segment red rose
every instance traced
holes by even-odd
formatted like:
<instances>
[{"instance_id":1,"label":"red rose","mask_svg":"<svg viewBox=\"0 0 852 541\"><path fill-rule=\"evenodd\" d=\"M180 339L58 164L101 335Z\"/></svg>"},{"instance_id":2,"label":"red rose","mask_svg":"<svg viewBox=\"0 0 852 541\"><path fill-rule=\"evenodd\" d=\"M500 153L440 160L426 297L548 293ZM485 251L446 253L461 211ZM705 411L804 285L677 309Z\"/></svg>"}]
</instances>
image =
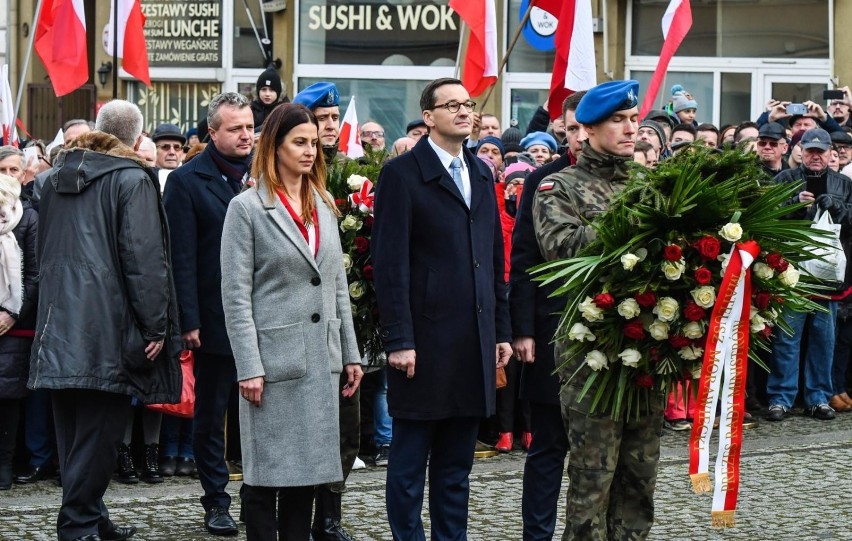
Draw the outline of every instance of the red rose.
<instances>
[{"instance_id":1,"label":"red rose","mask_svg":"<svg viewBox=\"0 0 852 541\"><path fill-rule=\"evenodd\" d=\"M649 374L639 374L634 378L634 383L637 387L646 388L650 388L653 386L654 382L653 376Z\"/></svg>"},{"instance_id":2,"label":"red rose","mask_svg":"<svg viewBox=\"0 0 852 541\"><path fill-rule=\"evenodd\" d=\"M364 237L359 236L354 239L354 243L357 253L366 253L369 249L369 240Z\"/></svg>"},{"instance_id":3,"label":"red rose","mask_svg":"<svg viewBox=\"0 0 852 541\"><path fill-rule=\"evenodd\" d=\"M698 251L699 255L705 260L715 260L719 255L721 246L719 240L715 237L710 235L706 235L694 244L694 248Z\"/></svg>"},{"instance_id":4,"label":"red rose","mask_svg":"<svg viewBox=\"0 0 852 541\"><path fill-rule=\"evenodd\" d=\"M603 310L607 310L613 308L615 305L615 299L611 294L607 293L602 293L595 296L593 300L597 307Z\"/></svg>"},{"instance_id":5,"label":"red rose","mask_svg":"<svg viewBox=\"0 0 852 541\"><path fill-rule=\"evenodd\" d=\"M682 250L678 245L672 244L666 246L664 250L664 259L671 261L679 261L682 256Z\"/></svg>"},{"instance_id":6,"label":"red rose","mask_svg":"<svg viewBox=\"0 0 852 541\"><path fill-rule=\"evenodd\" d=\"M754 302L754 306L759 310L765 310L769 305L771 298L770 292L764 291L760 291L755 295Z\"/></svg>"},{"instance_id":7,"label":"red rose","mask_svg":"<svg viewBox=\"0 0 852 541\"><path fill-rule=\"evenodd\" d=\"M707 285L711 283L712 279L712 272L707 268L702 266L696 269L694 275L696 282L701 285Z\"/></svg>"},{"instance_id":8,"label":"red rose","mask_svg":"<svg viewBox=\"0 0 852 541\"><path fill-rule=\"evenodd\" d=\"M669 343L675 348L679 349L688 346L692 344L691 340L681 335L677 335L669 337Z\"/></svg>"},{"instance_id":9,"label":"red rose","mask_svg":"<svg viewBox=\"0 0 852 541\"><path fill-rule=\"evenodd\" d=\"M706 317L706 310L698 305L692 301L688 301L684 309L684 317L689 321L700 321Z\"/></svg>"},{"instance_id":10,"label":"red rose","mask_svg":"<svg viewBox=\"0 0 852 541\"><path fill-rule=\"evenodd\" d=\"M641 293L636 295L635 294L635 299L640 306L646 308L653 307L657 304L656 295L651 291L645 291Z\"/></svg>"},{"instance_id":11,"label":"red rose","mask_svg":"<svg viewBox=\"0 0 852 541\"><path fill-rule=\"evenodd\" d=\"M362 271L363 277L367 280L372 281L373 279L373 266L371 265L365 265Z\"/></svg>"},{"instance_id":12,"label":"red rose","mask_svg":"<svg viewBox=\"0 0 852 541\"><path fill-rule=\"evenodd\" d=\"M634 320L624 325L623 330L623 334L628 338L636 340L640 340L645 338L645 332L641 322L637 320Z\"/></svg>"},{"instance_id":13,"label":"red rose","mask_svg":"<svg viewBox=\"0 0 852 541\"><path fill-rule=\"evenodd\" d=\"M373 226L374 221L374 217L371 215L367 215L364 219L364 225L370 228Z\"/></svg>"},{"instance_id":14,"label":"red rose","mask_svg":"<svg viewBox=\"0 0 852 541\"><path fill-rule=\"evenodd\" d=\"M778 272L782 273L788 269L789 264L780 254L776 253L771 253L766 257L766 261L769 266Z\"/></svg>"},{"instance_id":15,"label":"red rose","mask_svg":"<svg viewBox=\"0 0 852 541\"><path fill-rule=\"evenodd\" d=\"M340 198L336 199L335 200L335 204L338 208L342 208L345 202L345 200L343 199L338 199Z\"/></svg>"}]
</instances>

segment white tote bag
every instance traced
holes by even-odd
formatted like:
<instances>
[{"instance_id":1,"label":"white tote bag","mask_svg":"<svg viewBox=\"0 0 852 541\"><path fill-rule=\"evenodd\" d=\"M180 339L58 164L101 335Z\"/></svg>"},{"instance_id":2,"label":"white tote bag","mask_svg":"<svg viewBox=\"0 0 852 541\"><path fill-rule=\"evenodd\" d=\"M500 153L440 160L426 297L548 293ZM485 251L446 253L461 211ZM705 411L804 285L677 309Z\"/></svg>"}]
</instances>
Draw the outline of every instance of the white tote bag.
<instances>
[{"instance_id":1,"label":"white tote bag","mask_svg":"<svg viewBox=\"0 0 852 541\"><path fill-rule=\"evenodd\" d=\"M803 272L815 277L828 285L839 285L843 283L845 276L847 259L840 240L841 224L835 224L827 210L821 213L817 211L812 228L829 232L830 236L819 236L820 241L825 244L831 246L831 248L821 246L810 249L815 258L804 262L802 268Z\"/></svg>"}]
</instances>

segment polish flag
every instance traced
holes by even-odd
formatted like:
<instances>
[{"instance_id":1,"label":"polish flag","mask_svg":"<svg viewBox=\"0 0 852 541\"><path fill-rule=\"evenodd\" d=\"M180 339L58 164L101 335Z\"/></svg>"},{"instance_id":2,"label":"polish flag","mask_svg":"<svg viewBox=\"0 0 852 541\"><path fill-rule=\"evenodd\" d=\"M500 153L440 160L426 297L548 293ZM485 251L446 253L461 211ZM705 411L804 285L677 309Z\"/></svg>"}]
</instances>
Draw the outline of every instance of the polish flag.
<instances>
[{"instance_id":1,"label":"polish flag","mask_svg":"<svg viewBox=\"0 0 852 541\"><path fill-rule=\"evenodd\" d=\"M472 97L479 96L489 87L496 83L498 74L497 51L497 27L494 0L450 0L449 7L455 11L470 29L468 45L463 67L462 84Z\"/></svg>"},{"instance_id":2,"label":"polish flag","mask_svg":"<svg viewBox=\"0 0 852 541\"><path fill-rule=\"evenodd\" d=\"M648 87L640 112L641 119L652 109L668 67L670 61L691 27L692 23L692 16L689 0L671 0L662 20L662 29L664 40L657 66Z\"/></svg>"},{"instance_id":3,"label":"polish flag","mask_svg":"<svg viewBox=\"0 0 852 541\"><path fill-rule=\"evenodd\" d=\"M44 0L36 27L34 48L45 66L57 97L66 95L84 85L89 80L89 69L87 53L84 0Z\"/></svg>"},{"instance_id":4,"label":"polish flag","mask_svg":"<svg viewBox=\"0 0 852 541\"><path fill-rule=\"evenodd\" d=\"M354 96L352 96L343 119L339 135L339 150L350 158L359 158L365 155L360 138L360 126L358 123L355 105Z\"/></svg>"},{"instance_id":5,"label":"polish flag","mask_svg":"<svg viewBox=\"0 0 852 541\"><path fill-rule=\"evenodd\" d=\"M0 67L0 129L4 145L10 145L18 147L19 141L15 125L15 118L14 107L8 73L8 65L5 64Z\"/></svg>"},{"instance_id":6,"label":"polish flag","mask_svg":"<svg viewBox=\"0 0 852 541\"><path fill-rule=\"evenodd\" d=\"M565 99L574 92L589 89L596 85L596 68L591 0L541 0L535 5L556 16L558 20L555 36L555 44L556 52L552 75L548 106L551 120L558 118L562 115L562 106Z\"/></svg>"},{"instance_id":7,"label":"polish flag","mask_svg":"<svg viewBox=\"0 0 852 541\"><path fill-rule=\"evenodd\" d=\"M151 87L147 49L144 31L145 18L141 9L140 0L120 0L111 3L111 9L108 27L108 37L106 45L107 54L121 58L124 70L132 75L149 87ZM113 42L112 33L115 28L115 13L116 3L118 14L118 54L113 53Z\"/></svg>"}]
</instances>

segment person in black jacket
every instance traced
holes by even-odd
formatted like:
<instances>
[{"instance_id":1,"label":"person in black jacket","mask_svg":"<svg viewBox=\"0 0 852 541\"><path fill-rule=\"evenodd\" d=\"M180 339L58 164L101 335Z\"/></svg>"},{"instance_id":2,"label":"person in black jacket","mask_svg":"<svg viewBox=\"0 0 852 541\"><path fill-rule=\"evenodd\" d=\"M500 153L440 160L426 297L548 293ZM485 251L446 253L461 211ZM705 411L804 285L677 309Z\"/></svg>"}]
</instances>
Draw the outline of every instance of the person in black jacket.
<instances>
[{"instance_id":1,"label":"person in black jacket","mask_svg":"<svg viewBox=\"0 0 852 541\"><path fill-rule=\"evenodd\" d=\"M20 409L24 398L27 394L26 384L29 371L29 355L33 340L38 286L38 266L36 260L37 215L28 201L20 200L21 186L19 180L0 173L0 213L7 218L0 225L0 264L5 270L0 276L4 291L22 293L18 295L8 295L0 301L0 409L3 413L0 417L0 490L9 490L12 482L12 458L15 446Z\"/></svg>"},{"instance_id":2,"label":"person in black jacket","mask_svg":"<svg viewBox=\"0 0 852 541\"><path fill-rule=\"evenodd\" d=\"M281 79L274 68L269 68L260 74L256 84L256 99L250 103L254 121L255 132L258 132L262 126L266 118L273 109L282 103L289 103L290 99L285 93L282 97L283 85Z\"/></svg>"},{"instance_id":3,"label":"person in black jacket","mask_svg":"<svg viewBox=\"0 0 852 541\"><path fill-rule=\"evenodd\" d=\"M37 255L40 267L38 312L28 387L51 391L64 495L57 522L59 541L102 539L109 540L126 539L136 531L134 527L116 527L110 520L102 498L109 484L133 396L143 403L176 403L180 400L181 382L179 359L181 348L175 290L169 263L168 229L154 174L133 152L141 140L142 116L136 104L114 99L99 110L95 131L77 137L59 157L42 193Z\"/></svg>"}]
</instances>

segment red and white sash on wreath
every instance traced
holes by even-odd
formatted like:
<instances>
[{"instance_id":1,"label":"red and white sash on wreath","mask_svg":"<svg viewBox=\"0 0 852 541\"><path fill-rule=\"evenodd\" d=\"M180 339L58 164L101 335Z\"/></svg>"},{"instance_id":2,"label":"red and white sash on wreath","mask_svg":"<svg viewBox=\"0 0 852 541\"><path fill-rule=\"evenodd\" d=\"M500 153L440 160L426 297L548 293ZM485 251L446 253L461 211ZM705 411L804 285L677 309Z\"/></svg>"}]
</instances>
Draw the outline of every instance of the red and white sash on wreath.
<instances>
[{"instance_id":1,"label":"red and white sash on wreath","mask_svg":"<svg viewBox=\"0 0 852 541\"><path fill-rule=\"evenodd\" d=\"M741 448L749 342L751 297L750 267L761 251L756 241L748 241L734 245L714 306L709 326L699 387L696 417L690 440L690 476L694 492L709 492L711 488L709 473L709 451L718 398L721 390L721 410L719 432L719 448L715 465L712 516L712 526L733 527L739 484L739 464Z\"/></svg>"}]
</instances>

